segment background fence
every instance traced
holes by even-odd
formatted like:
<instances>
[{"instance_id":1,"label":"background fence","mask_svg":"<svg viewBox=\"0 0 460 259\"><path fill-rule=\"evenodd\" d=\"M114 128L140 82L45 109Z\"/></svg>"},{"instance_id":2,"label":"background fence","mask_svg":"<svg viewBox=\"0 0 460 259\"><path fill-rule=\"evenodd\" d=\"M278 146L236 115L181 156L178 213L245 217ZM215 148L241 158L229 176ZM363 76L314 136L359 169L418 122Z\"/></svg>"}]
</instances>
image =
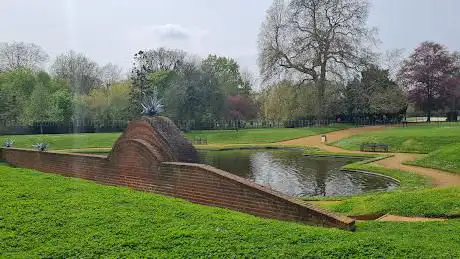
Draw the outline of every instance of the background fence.
<instances>
[{"instance_id":1,"label":"background fence","mask_svg":"<svg viewBox=\"0 0 460 259\"><path fill-rule=\"evenodd\" d=\"M377 125L398 125L402 126L413 125L421 125L426 124L426 117L411 117L407 119L407 124L397 120L382 120L360 119L351 122L336 120L289 120L285 121L263 120L240 121L236 120L226 120L198 122L193 120L187 121L174 121L177 126L184 132L195 130L228 130L251 129L274 128L294 128L321 127L342 124L352 124L356 126ZM12 122L0 121L0 135L20 135L45 134L85 133L97 133L122 132L126 127L129 121L74 121L66 123L44 122L31 125L25 125L20 123ZM460 125L458 122L447 122L445 117L433 117L430 125Z\"/></svg>"}]
</instances>

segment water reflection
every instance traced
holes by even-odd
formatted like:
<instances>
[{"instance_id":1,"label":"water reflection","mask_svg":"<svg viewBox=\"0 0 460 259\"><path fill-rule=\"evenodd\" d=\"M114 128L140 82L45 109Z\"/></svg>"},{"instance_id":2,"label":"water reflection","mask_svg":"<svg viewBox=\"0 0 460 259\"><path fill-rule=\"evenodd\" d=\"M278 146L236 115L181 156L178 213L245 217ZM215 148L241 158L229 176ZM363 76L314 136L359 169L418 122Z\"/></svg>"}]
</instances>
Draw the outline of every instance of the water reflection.
<instances>
[{"instance_id":1,"label":"water reflection","mask_svg":"<svg viewBox=\"0 0 460 259\"><path fill-rule=\"evenodd\" d=\"M340 170L341 167L353 161L349 159L325 158L311 158L303 156L301 151L281 150L233 150L231 151L200 151L200 155L202 162L206 163L248 179L251 179L260 184L271 186L274 189L289 195L296 196L326 196L351 195L373 191L383 191L392 189L396 187L397 183L387 178L378 176L359 173L354 173Z\"/></svg>"}]
</instances>

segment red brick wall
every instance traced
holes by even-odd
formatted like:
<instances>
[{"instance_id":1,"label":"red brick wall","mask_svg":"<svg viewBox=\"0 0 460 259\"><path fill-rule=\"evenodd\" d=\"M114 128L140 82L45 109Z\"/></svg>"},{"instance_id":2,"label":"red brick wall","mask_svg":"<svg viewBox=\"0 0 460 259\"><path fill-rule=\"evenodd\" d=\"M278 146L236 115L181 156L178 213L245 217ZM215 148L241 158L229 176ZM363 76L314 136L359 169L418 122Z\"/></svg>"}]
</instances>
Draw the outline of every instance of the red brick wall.
<instances>
[{"instance_id":1,"label":"red brick wall","mask_svg":"<svg viewBox=\"0 0 460 259\"><path fill-rule=\"evenodd\" d=\"M29 150L13 149L2 149L0 153L1 159L13 165L34 169L46 172L51 172L66 176L86 179L105 184L127 186L139 190L163 194L180 198L201 204L228 208L263 217L294 221L310 224L354 230L354 220L334 215L302 202L296 199L284 196L270 189L261 186L245 179L206 165L172 162L154 163L150 165L133 163L127 163L119 164L103 156L46 152L38 152Z\"/></svg>"}]
</instances>

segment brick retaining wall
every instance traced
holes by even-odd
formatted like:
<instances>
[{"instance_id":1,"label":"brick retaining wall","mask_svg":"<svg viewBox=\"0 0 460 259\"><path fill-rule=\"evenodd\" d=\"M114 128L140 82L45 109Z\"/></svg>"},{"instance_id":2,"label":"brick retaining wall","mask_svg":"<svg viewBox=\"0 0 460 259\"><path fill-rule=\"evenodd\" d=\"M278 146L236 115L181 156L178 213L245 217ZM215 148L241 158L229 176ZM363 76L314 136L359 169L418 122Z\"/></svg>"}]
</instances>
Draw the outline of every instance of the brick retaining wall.
<instances>
[{"instance_id":1,"label":"brick retaining wall","mask_svg":"<svg viewBox=\"0 0 460 259\"><path fill-rule=\"evenodd\" d=\"M158 168L144 168L133 165L126 166L116 165L104 156L47 152L39 152L31 150L15 149L2 149L0 153L1 159L12 165L39 170L45 172L51 172L65 176L82 178L104 184L124 186L143 191L164 194L170 196L182 198L196 203L232 209L263 217L300 222L310 224L354 230L354 220L346 217L337 216L296 199L285 196L267 188L237 176L207 165L172 162L162 162Z\"/></svg>"}]
</instances>

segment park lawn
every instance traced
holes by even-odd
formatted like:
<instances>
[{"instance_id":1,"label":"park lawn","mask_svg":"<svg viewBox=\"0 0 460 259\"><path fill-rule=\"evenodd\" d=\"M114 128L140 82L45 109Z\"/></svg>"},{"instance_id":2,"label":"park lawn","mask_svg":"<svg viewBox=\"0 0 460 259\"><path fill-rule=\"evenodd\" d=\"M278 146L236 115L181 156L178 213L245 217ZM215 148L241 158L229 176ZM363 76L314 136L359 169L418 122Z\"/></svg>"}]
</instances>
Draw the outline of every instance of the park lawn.
<instances>
[{"instance_id":1,"label":"park lawn","mask_svg":"<svg viewBox=\"0 0 460 259\"><path fill-rule=\"evenodd\" d=\"M186 138L192 140L196 137L206 137L209 144L258 144L271 143L319 134L330 132L350 127L350 125L344 124L338 124L327 127L295 128L254 129L243 129L238 131L234 130L207 130L190 132L185 134ZM35 143L45 142L49 144L51 150L73 149L94 148L111 148L117 139L120 137L121 133L88 133L84 134L62 134L28 135L0 136L0 143L4 143L8 139L14 140L14 147L23 148L31 148Z\"/></svg>"},{"instance_id":2,"label":"park lawn","mask_svg":"<svg viewBox=\"0 0 460 259\"><path fill-rule=\"evenodd\" d=\"M259 129L243 129L238 131L234 130L215 130L195 131L186 134L186 137L193 140L196 137L206 137L209 144L239 144L262 143L272 143L294 139L304 137L326 133L343 129L350 128L352 125L344 124L336 124L326 127L295 128L281 128Z\"/></svg>"},{"instance_id":3,"label":"park lawn","mask_svg":"<svg viewBox=\"0 0 460 259\"><path fill-rule=\"evenodd\" d=\"M411 191L397 191L384 193L366 194L358 196L345 198L337 198L333 200L342 200L339 202L335 202L328 206L325 202L323 207L333 211L347 215L357 215L390 214L404 216L439 217L460 217L460 188L430 188Z\"/></svg>"},{"instance_id":4,"label":"park lawn","mask_svg":"<svg viewBox=\"0 0 460 259\"><path fill-rule=\"evenodd\" d=\"M4 136L0 136L0 143L2 143L8 139L14 140L14 147L19 148L33 148L32 145L42 142L47 143L51 146L48 148L52 150L67 149L92 148L111 148L115 142L121 135L121 133L84 133L80 134L55 134L33 135L24 135Z\"/></svg>"},{"instance_id":5,"label":"park lawn","mask_svg":"<svg viewBox=\"0 0 460 259\"><path fill-rule=\"evenodd\" d=\"M359 150L361 144L366 143L380 143L389 144L391 152L425 153L430 153L450 144L460 142L460 127L458 124L454 124L446 126L434 123L433 125L414 126L395 128L390 128L380 132L366 133L343 139L333 143L332 145L350 150Z\"/></svg>"},{"instance_id":6,"label":"park lawn","mask_svg":"<svg viewBox=\"0 0 460 259\"><path fill-rule=\"evenodd\" d=\"M427 155L422 158L412 161L407 162L407 164L419 166L423 167L439 169L447 171L458 174L460 174L460 143L449 145L442 148Z\"/></svg>"},{"instance_id":7,"label":"park lawn","mask_svg":"<svg viewBox=\"0 0 460 259\"><path fill-rule=\"evenodd\" d=\"M295 257L364 258L387 257L411 258L440 257L460 257L460 220L451 220L444 222L407 223L373 222L357 222L357 232L323 228L260 218L228 210L203 206L177 199L154 194L135 191L126 188L106 186L83 180L42 173L27 169L13 168L3 164L0 169L0 257L10 258L47 257L67 258L73 257L236 257L284 258ZM406 206L411 202L425 202L422 198L410 197L402 196L393 206ZM416 203L403 209L409 214L418 214L420 209ZM455 208L458 197L450 203ZM420 191L420 196L428 194ZM422 207L429 210L428 206Z\"/></svg>"}]
</instances>

